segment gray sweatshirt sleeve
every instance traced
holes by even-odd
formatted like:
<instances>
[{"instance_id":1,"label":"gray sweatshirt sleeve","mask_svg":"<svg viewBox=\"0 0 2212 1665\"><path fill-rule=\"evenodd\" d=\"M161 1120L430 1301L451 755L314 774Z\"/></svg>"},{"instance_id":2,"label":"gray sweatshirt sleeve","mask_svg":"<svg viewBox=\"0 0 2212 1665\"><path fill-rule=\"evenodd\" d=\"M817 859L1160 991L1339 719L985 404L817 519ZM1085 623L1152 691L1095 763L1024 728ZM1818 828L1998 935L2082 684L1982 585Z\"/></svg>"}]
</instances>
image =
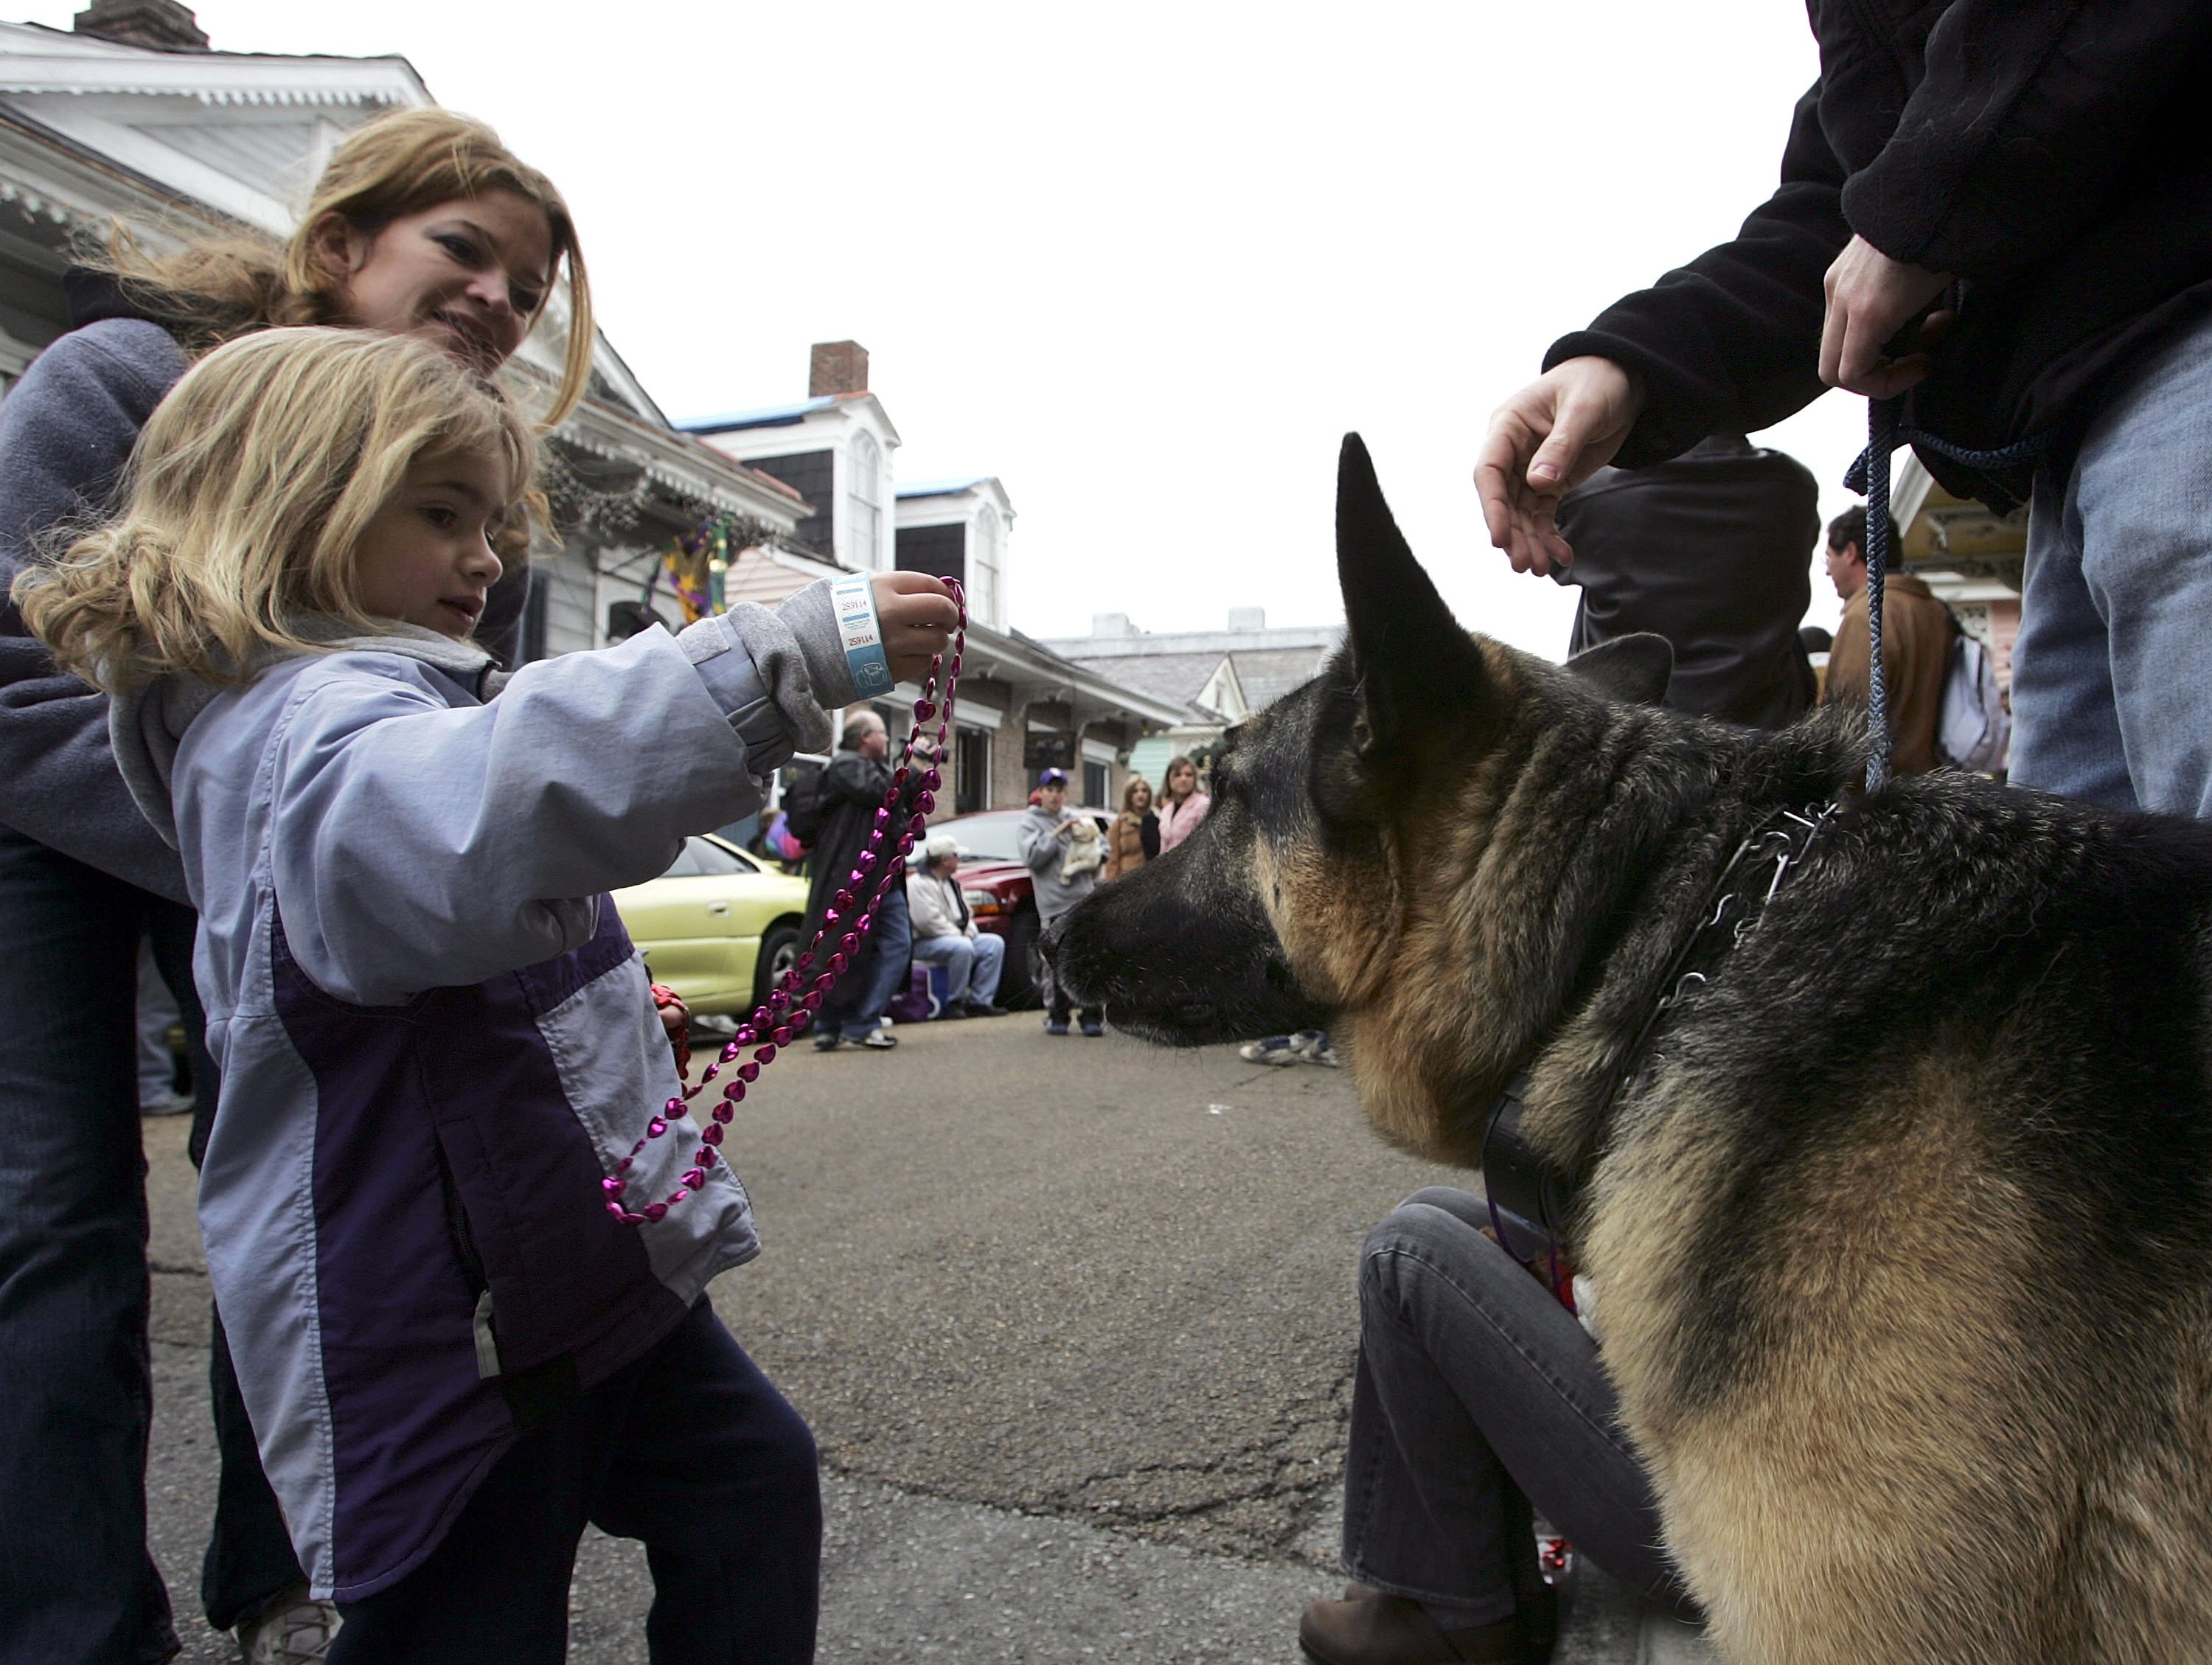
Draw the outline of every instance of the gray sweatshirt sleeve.
<instances>
[{"instance_id":1,"label":"gray sweatshirt sleeve","mask_svg":"<svg viewBox=\"0 0 2212 1665\"><path fill-rule=\"evenodd\" d=\"M1035 874L1042 874L1055 867L1064 854L1064 847L1056 836L1056 827L1030 814L1016 824L1017 849L1024 864Z\"/></svg>"},{"instance_id":2,"label":"gray sweatshirt sleeve","mask_svg":"<svg viewBox=\"0 0 2212 1665\"><path fill-rule=\"evenodd\" d=\"M755 778L792 753L793 738L828 733L793 633L763 609L748 608L695 625L673 640L657 629L604 651L574 653L523 666L489 705L453 707L420 666L392 655L345 654L301 675L301 690L275 732L270 822L270 870L290 948L311 978L333 995L367 1005L392 1004L429 987L470 984L582 945L596 927L599 893L657 877L677 854L683 837L744 817L762 800Z\"/></svg>"},{"instance_id":3,"label":"gray sweatshirt sleeve","mask_svg":"<svg viewBox=\"0 0 2212 1665\"><path fill-rule=\"evenodd\" d=\"M0 408L0 823L84 863L176 901L187 899L178 854L161 840L130 798L109 749L106 698L56 667L44 645L29 635L6 592L26 565L50 556L48 544L58 528L94 518L106 507L143 422L187 366L174 340L152 322L113 319L66 335L36 360Z\"/></svg>"}]
</instances>

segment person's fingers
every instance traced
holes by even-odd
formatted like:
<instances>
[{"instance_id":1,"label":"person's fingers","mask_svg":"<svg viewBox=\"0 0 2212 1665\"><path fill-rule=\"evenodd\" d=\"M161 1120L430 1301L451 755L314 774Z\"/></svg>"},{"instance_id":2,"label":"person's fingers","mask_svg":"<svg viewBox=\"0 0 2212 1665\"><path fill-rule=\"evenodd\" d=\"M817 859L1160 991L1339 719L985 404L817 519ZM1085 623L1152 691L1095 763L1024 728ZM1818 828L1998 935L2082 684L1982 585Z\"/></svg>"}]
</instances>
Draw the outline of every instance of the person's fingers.
<instances>
[{"instance_id":1,"label":"person's fingers","mask_svg":"<svg viewBox=\"0 0 2212 1665\"><path fill-rule=\"evenodd\" d=\"M1843 386L1863 393L1877 372L1887 362L1884 349L1896 330L1885 327L1885 320L1877 309L1860 307L1848 314L1838 372Z\"/></svg>"},{"instance_id":2,"label":"person's fingers","mask_svg":"<svg viewBox=\"0 0 2212 1665\"><path fill-rule=\"evenodd\" d=\"M959 608L948 592L940 586L926 592L878 593L878 617L885 629L927 629L948 632L958 627Z\"/></svg>"},{"instance_id":3,"label":"person's fingers","mask_svg":"<svg viewBox=\"0 0 2212 1665\"><path fill-rule=\"evenodd\" d=\"M1515 512L1515 498L1522 487L1528 447L1534 438L1524 421L1515 412L1504 409L1496 413L1478 453L1474 478L1487 532L1493 546L1504 550L1510 545Z\"/></svg>"},{"instance_id":4,"label":"person's fingers","mask_svg":"<svg viewBox=\"0 0 2212 1665\"><path fill-rule=\"evenodd\" d=\"M885 629L915 628L950 630L958 626L959 609L948 586L941 580L927 574L900 570L876 575L871 582L878 618Z\"/></svg>"},{"instance_id":5,"label":"person's fingers","mask_svg":"<svg viewBox=\"0 0 2212 1665\"><path fill-rule=\"evenodd\" d=\"M1563 542L1553 533L1547 534L1537 514L1532 510L1516 514L1507 551L1509 561L1516 571L1540 576L1548 573L1553 564L1565 565L1571 556Z\"/></svg>"},{"instance_id":6,"label":"person's fingers","mask_svg":"<svg viewBox=\"0 0 2212 1665\"><path fill-rule=\"evenodd\" d=\"M1578 402L1571 402L1562 408L1553 426L1531 458L1525 476L1531 490L1540 495L1564 490L1570 477L1580 459L1589 434L1589 411Z\"/></svg>"},{"instance_id":7,"label":"person's fingers","mask_svg":"<svg viewBox=\"0 0 2212 1665\"><path fill-rule=\"evenodd\" d=\"M1927 354L1916 353L1894 360L1883 360L1852 383L1844 384L1850 391L1878 398L1893 398L1924 380L1932 369L1932 358Z\"/></svg>"},{"instance_id":8,"label":"person's fingers","mask_svg":"<svg viewBox=\"0 0 2212 1665\"><path fill-rule=\"evenodd\" d=\"M1828 302L1824 316L1819 353L1819 375L1824 384L1832 386L1840 386L1840 371L1845 323L1844 314L1835 302L1832 277Z\"/></svg>"},{"instance_id":9,"label":"person's fingers","mask_svg":"<svg viewBox=\"0 0 2212 1665\"><path fill-rule=\"evenodd\" d=\"M1536 504L1533 518L1533 535L1542 562L1536 568L1540 574L1547 572L1553 567L1563 568L1571 564L1574 557L1571 544L1558 530L1556 519L1559 499L1549 497Z\"/></svg>"},{"instance_id":10,"label":"person's fingers","mask_svg":"<svg viewBox=\"0 0 2212 1665\"><path fill-rule=\"evenodd\" d=\"M1495 411L1477 458L1476 483L1488 536L1516 571L1541 574L1572 561L1571 549L1555 530L1555 513L1559 497L1608 462L1626 436L1642 398L1627 371L1602 357L1585 356L1565 362L1517 393Z\"/></svg>"},{"instance_id":11,"label":"person's fingers","mask_svg":"<svg viewBox=\"0 0 2212 1665\"><path fill-rule=\"evenodd\" d=\"M1528 474L1528 487L1539 497L1554 504L1558 497L1590 477L1618 452L1632 425L1641 398L1625 371L1609 361L1592 357L1569 361L1551 431L1531 461Z\"/></svg>"},{"instance_id":12,"label":"person's fingers","mask_svg":"<svg viewBox=\"0 0 2212 1665\"><path fill-rule=\"evenodd\" d=\"M950 597L950 588L942 579L921 572L901 569L877 575L872 581L879 592L888 590L901 593L934 593Z\"/></svg>"}]
</instances>

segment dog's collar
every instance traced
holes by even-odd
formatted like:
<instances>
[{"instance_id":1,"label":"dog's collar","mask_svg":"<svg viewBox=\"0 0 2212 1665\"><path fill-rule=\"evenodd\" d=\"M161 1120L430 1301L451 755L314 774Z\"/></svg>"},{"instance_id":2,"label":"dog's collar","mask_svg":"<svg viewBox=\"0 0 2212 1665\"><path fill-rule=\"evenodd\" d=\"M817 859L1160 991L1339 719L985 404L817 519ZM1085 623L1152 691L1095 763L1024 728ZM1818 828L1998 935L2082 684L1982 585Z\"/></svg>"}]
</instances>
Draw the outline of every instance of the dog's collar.
<instances>
[{"instance_id":1,"label":"dog's collar","mask_svg":"<svg viewBox=\"0 0 2212 1665\"><path fill-rule=\"evenodd\" d=\"M1816 839L1839 807L1833 799L1824 805L1771 811L1749 831L1711 885L1698 913L1698 923L1680 945L1660 981L1657 1000L1613 1071L1603 1097L1607 1113L1656 1056L1652 1046L1682 1003L1715 976L1729 952L1753 933L1791 874L1805 865ZM1521 1127L1530 1079L1525 1067L1509 1079L1486 1119L1480 1158L1495 1229L1505 1244L1505 1229L1497 1212L1502 1208L1522 1217L1557 1241L1565 1230L1580 1176L1547 1168L1528 1149Z\"/></svg>"},{"instance_id":2,"label":"dog's collar","mask_svg":"<svg viewBox=\"0 0 2212 1665\"><path fill-rule=\"evenodd\" d=\"M1682 943L1659 985L1659 997L1619 1065L1607 1101L1616 1100L1644 1063L1650 1044L1671 1012L1716 975L1729 951L1751 935L1791 873L1803 865L1821 830L1839 809L1837 800L1822 805L1772 811L1747 834L1708 890L1698 925Z\"/></svg>"}]
</instances>

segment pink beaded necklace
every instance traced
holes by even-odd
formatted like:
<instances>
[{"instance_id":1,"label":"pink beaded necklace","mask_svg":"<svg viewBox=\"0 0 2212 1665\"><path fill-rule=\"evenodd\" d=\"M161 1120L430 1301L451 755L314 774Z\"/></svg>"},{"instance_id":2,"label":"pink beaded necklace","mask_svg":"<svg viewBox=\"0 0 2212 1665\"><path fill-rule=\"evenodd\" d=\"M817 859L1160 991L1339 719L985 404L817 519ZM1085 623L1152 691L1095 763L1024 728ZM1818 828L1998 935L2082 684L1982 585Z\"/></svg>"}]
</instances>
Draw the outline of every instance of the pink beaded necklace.
<instances>
[{"instance_id":1,"label":"pink beaded necklace","mask_svg":"<svg viewBox=\"0 0 2212 1665\"><path fill-rule=\"evenodd\" d=\"M630 1152L601 1183L609 1214L628 1226L659 1219L704 1186L736 1108L763 1069L806 1029L827 994L844 973L873 927L875 906L902 877L905 859L927 825L943 776L933 764L922 770L914 809L896 838L893 860L884 860L894 805L910 776L915 741L930 717L937 717L933 750L941 760L951 719L968 621L963 587L947 579L959 614L950 665L942 653L933 657L922 696L913 706L915 721L865 847L826 910L823 927L763 1004L756 1008L696 1084L667 1100ZM687 1113L688 1102L700 1095L726 1065L736 1062L747 1047L754 1048L751 1058L738 1065L703 1128L697 1164L682 1173L678 1189L636 1210L624 1203L629 1174L636 1158ZM848 921L851 926L841 933L823 970L808 977L831 930ZM945 678L941 708L937 699L940 669Z\"/></svg>"}]
</instances>

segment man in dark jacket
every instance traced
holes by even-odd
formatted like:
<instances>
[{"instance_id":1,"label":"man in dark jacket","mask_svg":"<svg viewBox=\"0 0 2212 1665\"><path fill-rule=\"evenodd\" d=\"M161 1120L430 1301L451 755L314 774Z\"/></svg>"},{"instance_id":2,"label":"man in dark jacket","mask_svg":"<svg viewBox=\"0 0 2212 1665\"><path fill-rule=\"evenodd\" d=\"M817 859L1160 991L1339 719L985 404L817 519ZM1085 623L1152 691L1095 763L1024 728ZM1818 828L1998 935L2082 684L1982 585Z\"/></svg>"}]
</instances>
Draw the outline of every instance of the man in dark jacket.
<instances>
[{"instance_id":1,"label":"man in dark jacket","mask_svg":"<svg viewBox=\"0 0 2212 1665\"><path fill-rule=\"evenodd\" d=\"M1811 599L1808 555L1819 532L1818 487L1808 469L1783 453L1753 447L1740 434L1705 439L1679 459L1641 470L1604 469L1561 500L1557 523L1577 553L1572 566L1553 570L1555 580L1582 591L1569 650L1575 653L1620 635L1647 630L1666 637L1675 652L1664 703L1672 708L1753 726L1783 727L1814 703L1816 680L1796 630Z\"/></svg>"},{"instance_id":2,"label":"man in dark jacket","mask_svg":"<svg viewBox=\"0 0 2212 1665\"><path fill-rule=\"evenodd\" d=\"M867 842L891 781L889 734L882 717L864 710L847 722L836 752L817 787L822 807L821 826L810 854L811 887L805 939L811 941L840 889L849 889L849 875ZM848 1044L890 1051L897 1040L881 1028L880 1019L908 974L912 942L903 882L894 884L874 907L872 932L817 1013L815 1048L829 1052ZM893 813L892 828L902 829L920 786L918 753L915 775L911 776ZM895 836L882 847L881 860L898 863ZM858 910L850 910L839 927L848 930ZM871 884L884 870L880 866L868 877Z\"/></svg>"},{"instance_id":3,"label":"man in dark jacket","mask_svg":"<svg viewBox=\"0 0 2212 1665\"><path fill-rule=\"evenodd\" d=\"M2212 813L2212 679L2201 675L2198 620L2212 611L2212 526L2181 483L2202 476L2205 444L2191 416L2212 399L2212 153L2200 135L2212 75L2212 9L2180 0L1813 0L1824 73L1797 106L1777 191L1736 235L1553 345L1543 376L1499 408L1476 470L1492 538L1525 571L1573 558L1553 521L1560 495L1609 462L1638 468L1678 455L1706 434L1769 427L1832 385L1881 398L1908 393L1905 422L1973 451L2021 445L2033 460L1970 469L1924 449L1922 460L1947 488L2007 510L2035 489L2021 634L2014 648L2013 780L2104 803Z\"/></svg>"}]
</instances>

